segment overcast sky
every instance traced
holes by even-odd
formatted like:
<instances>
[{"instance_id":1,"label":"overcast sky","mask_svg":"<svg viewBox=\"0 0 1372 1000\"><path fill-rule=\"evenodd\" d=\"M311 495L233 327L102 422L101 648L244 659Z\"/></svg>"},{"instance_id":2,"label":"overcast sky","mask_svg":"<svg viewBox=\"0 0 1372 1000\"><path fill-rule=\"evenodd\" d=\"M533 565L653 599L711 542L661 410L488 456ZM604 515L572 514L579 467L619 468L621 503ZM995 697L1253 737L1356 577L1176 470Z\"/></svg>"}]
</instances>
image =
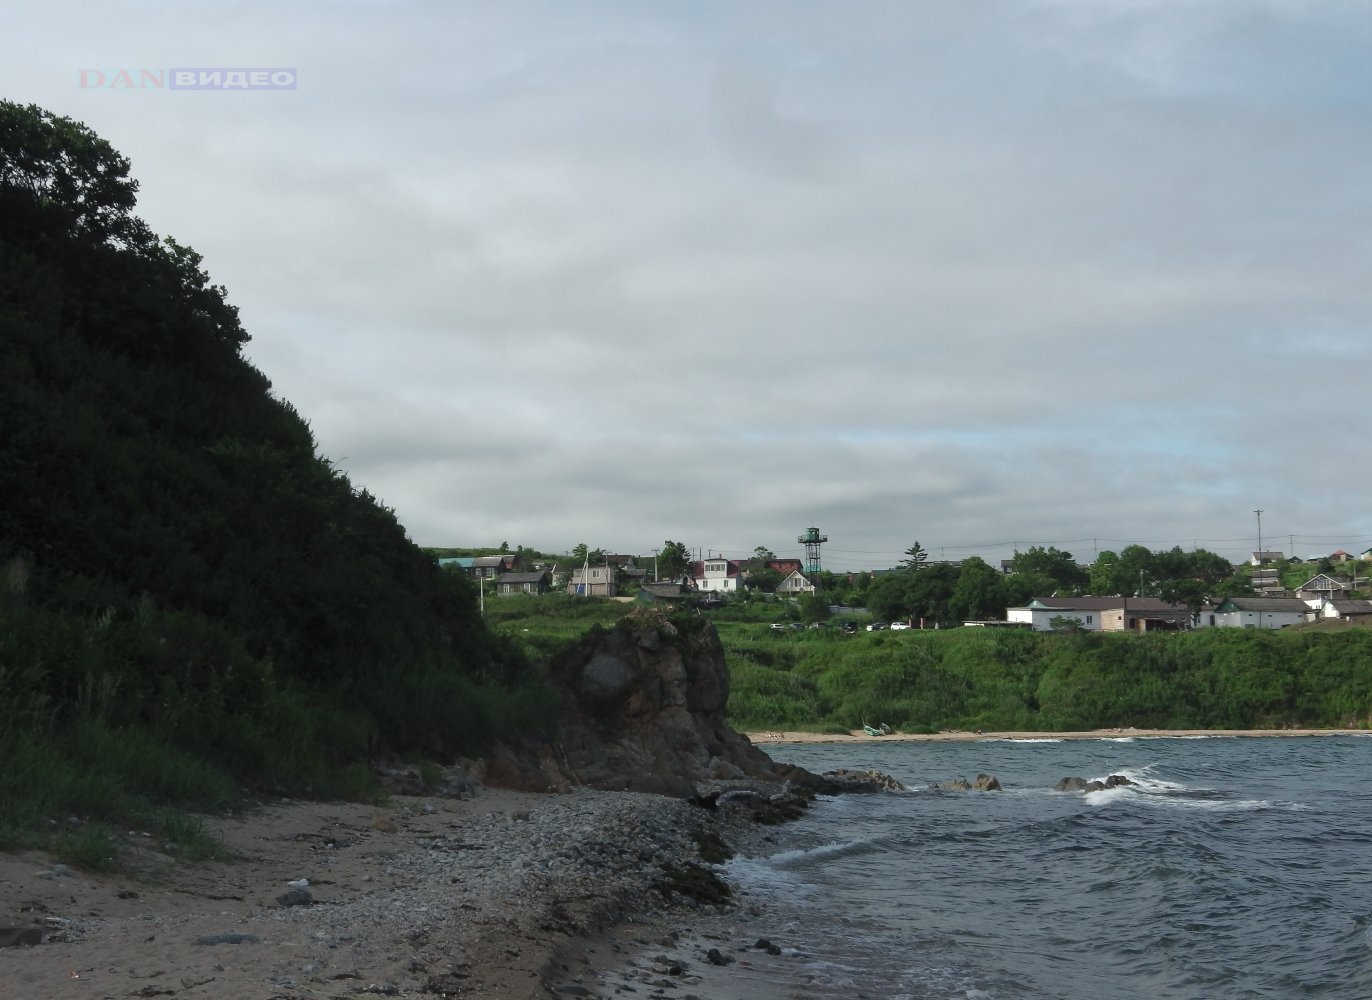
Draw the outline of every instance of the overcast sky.
<instances>
[{"instance_id":1,"label":"overcast sky","mask_svg":"<svg viewBox=\"0 0 1372 1000\"><path fill-rule=\"evenodd\" d=\"M311 423L322 451L395 511L416 543L650 552L668 538L712 553L800 555L796 537L812 524L828 536L822 563L834 571L891 566L916 539L936 558L1001 558L1032 545L1054 545L1090 562L1101 549L1204 547L1238 560L1262 545L1304 555L1372 547L1367 413L1372 373L1372 11L1357 0L895 0L891 2L175 2L22 2L6 10L0 94L84 121L132 160L144 220L200 251L253 337L246 354ZM299 85L289 92L173 91L154 76L177 67L292 68Z\"/></svg>"}]
</instances>

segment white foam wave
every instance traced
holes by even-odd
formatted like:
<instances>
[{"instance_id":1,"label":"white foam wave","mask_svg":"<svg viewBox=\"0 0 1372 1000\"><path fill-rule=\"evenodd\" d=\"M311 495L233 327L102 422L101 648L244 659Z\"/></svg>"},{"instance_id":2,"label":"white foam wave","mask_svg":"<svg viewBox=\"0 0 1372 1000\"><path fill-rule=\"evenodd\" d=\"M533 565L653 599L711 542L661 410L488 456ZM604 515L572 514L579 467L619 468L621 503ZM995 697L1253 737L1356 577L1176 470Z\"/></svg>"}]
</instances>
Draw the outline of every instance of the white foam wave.
<instances>
[{"instance_id":1,"label":"white foam wave","mask_svg":"<svg viewBox=\"0 0 1372 1000\"><path fill-rule=\"evenodd\" d=\"M1047 744L1060 743L1065 742L1060 738L1020 738L1004 737L988 740L985 742L1001 742L1021 744Z\"/></svg>"},{"instance_id":2,"label":"white foam wave","mask_svg":"<svg viewBox=\"0 0 1372 1000\"><path fill-rule=\"evenodd\" d=\"M814 847L781 852L768 858L768 863L773 867L779 869L803 867L813 862L821 861L868 852L876 842L876 838L868 837L853 840L826 844Z\"/></svg>"}]
</instances>

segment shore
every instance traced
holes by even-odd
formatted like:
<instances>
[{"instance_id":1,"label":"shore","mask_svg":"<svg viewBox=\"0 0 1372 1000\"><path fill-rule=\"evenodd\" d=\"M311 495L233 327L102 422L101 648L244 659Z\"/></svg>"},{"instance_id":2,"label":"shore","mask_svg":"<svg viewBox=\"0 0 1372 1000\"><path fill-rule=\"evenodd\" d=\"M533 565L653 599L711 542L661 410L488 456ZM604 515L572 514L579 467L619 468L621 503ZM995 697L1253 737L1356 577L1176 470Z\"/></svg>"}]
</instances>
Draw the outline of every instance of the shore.
<instances>
[{"instance_id":1,"label":"shore","mask_svg":"<svg viewBox=\"0 0 1372 1000\"><path fill-rule=\"evenodd\" d=\"M769 999L767 964L786 957L745 953L752 941L702 938L730 920L747 927L760 911L710 905L657 891L662 866L700 861L694 833L710 829L732 842L753 826L676 799L622 792L518 793L482 788L469 798L394 797L382 808L349 803L276 802L239 816L205 821L236 858L225 862L178 862L158 852L154 837L131 830L130 870L110 874L65 867L38 853L0 854L0 927L40 929L42 943L0 948L0 1000L175 996L180 1000L379 996L493 998L610 996L622 985L648 996L687 990L704 1000ZM731 956L726 965L714 967L705 958L710 946Z\"/></svg>"},{"instance_id":2,"label":"shore","mask_svg":"<svg viewBox=\"0 0 1372 1000\"><path fill-rule=\"evenodd\" d=\"M753 743L759 745L791 743L808 744L909 741L930 742L946 742L992 740L1082 740L1120 738L1195 737L1308 737L1350 735L1368 731L1356 729L1320 729L1172 730L1126 727L1081 731L1049 732L1017 731L968 731L948 730L933 734L894 733L873 737L860 730L839 734L792 731L759 731L746 734Z\"/></svg>"}]
</instances>

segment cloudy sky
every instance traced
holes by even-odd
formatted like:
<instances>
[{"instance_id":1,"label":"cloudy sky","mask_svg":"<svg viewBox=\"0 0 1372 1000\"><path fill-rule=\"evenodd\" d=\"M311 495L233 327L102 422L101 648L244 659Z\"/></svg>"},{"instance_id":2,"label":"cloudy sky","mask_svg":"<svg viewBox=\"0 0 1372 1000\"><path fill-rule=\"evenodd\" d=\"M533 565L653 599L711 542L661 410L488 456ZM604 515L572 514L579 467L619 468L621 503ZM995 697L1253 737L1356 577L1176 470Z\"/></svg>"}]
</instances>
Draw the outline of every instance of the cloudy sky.
<instances>
[{"instance_id":1,"label":"cloudy sky","mask_svg":"<svg viewBox=\"0 0 1372 1000\"><path fill-rule=\"evenodd\" d=\"M797 535L813 524L826 534L825 569L889 567L917 539L935 558L1002 557L1032 545L1055 545L1088 562L1103 548L1201 546L1237 559L1262 544L1302 555L1372 546L1367 406L1372 387L1372 16L1357 0L865 0L861 2L194 2L98 4L23 0L7 14L0 94L84 121L133 161L143 219L201 252L253 336L246 353L310 421L323 451L393 509L417 543L650 552L666 539L739 557L759 546L798 556ZM292 68L295 91L171 91L171 69Z\"/></svg>"}]
</instances>

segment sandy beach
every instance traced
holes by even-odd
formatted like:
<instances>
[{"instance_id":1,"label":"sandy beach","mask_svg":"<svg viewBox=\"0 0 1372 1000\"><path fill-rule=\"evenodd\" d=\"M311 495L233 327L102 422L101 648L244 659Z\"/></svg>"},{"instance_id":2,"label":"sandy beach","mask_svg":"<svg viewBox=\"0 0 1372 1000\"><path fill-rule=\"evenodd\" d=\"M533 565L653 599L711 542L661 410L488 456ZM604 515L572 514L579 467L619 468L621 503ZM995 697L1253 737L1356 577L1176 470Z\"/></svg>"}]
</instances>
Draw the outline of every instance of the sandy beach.
<instances>
[{"instance_id":1,"label":"sandy beach","mask_svg":"<svg viewBox=\"0 0 1372 1000\"><path fill-rule=\"evenodd\" d=\"M152 838L132 830L129 869L109 875L60 866L41 854L0 854L0 926L42 929L42 943L0 948L0 999L9 1000L88 1000L107 997L250 998L279 999L362 996L518 998L613 995L624 984L647 996L688 988L703 1000L745 995L766 1000L757 983L743 986L768 963L785 960L762 951L714 968L704 958L710 947L738 952L749 941L711 942L693 937L698 920L753 919L741 907L728 909L662 895L653 886L661 865L700 860L692 833L707 828L733 839L753 825L676 799L620 792L518 793L483 788L467 799L394 797L383 808L350 803L276 802L240 816L206 822L237 857L227 862L179 863L156 851ZM286 902L299 889L310 894L302 906Z\"/></svg>"},{"instance_id":2,"label":"sandy beach","mask_svg":"<svg viewBox=\"0 0 1372 1000\"><path fill-rule=\"evenodd\" d=\"M756 745L795 743L805 744L904 741L942 742L990 740L1038 740L1051 739L1078 740L1135 737L1289 737L1334 736L1362 732L1355 729L1298 729L1200 730L1169 730L1127 727L1082 731L1058 732L1008 731L966 731L950 730L932 734L893 733L881 736L872 736L859 729L845 734L820 733L797 731L760 731L747 733L749 739Z\"/></svg>"}]
</instances>

